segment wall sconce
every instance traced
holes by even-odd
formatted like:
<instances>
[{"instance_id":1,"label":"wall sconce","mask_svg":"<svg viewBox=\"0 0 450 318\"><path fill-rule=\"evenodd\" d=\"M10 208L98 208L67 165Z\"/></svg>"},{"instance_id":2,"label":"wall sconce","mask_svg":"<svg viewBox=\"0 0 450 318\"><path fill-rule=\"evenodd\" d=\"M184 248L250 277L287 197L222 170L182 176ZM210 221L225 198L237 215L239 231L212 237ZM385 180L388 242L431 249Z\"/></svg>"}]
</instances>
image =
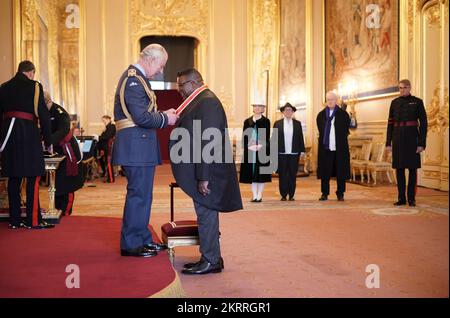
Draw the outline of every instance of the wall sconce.
<instances>
[{"instance_id":1,"label":"wall sconce","mask_svg":"<svg viewBox=\"0 0 450 318\"><path fill-rule=\"evenodd\" d=\"M350 128L357 128L356 116L356 112L355 107L358 101L358 86L357 81L353 80L342 84L344 83L339 83L337 93L341 100L341 106L344 104L349 106L349 111L351 121Z\"/></svg>"}]
</instances>

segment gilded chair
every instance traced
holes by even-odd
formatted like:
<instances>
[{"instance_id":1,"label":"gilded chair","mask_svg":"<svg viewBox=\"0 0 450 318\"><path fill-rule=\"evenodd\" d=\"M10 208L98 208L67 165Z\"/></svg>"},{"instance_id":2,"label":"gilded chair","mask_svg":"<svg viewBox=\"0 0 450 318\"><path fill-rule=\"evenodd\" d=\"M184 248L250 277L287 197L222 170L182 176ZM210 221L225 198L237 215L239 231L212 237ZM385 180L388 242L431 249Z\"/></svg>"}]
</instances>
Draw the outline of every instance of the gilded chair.
<instances>
[{"instance_id":1,"label":"gilded chair","mask_svg":"<svg viewBox=\"0 0 450 318\"><path fill-rule=\"evenodd\" d=\"M360 150L358 154L357 152L356 158L350 161L351 171L352 171L353 181L356 181L356 170L360 170L359 171L361 178L361 182L364 182L364 173L366 170L367 163L368 163L370 158L372 147L372 143L370 142L364 142L361 149Z\"/></svg>"},{"instance_id":2,"label":"gilded chair","mask_svg":"<svg viewBox=\"0 0 450 318\"><path fill-rule=\"evenodd\" d=\"M386 154L385 147L384 143L376 143L376 151L372 155L371 161L367 164L367 171L368 183L370 183L371 175L373 180L373 185L377 185L377 176L378 172L385 172L390 184L395 180L395 175L393 172L391 164L391 159L392 154L390 153Z\"/></svg>"}]
</instances>

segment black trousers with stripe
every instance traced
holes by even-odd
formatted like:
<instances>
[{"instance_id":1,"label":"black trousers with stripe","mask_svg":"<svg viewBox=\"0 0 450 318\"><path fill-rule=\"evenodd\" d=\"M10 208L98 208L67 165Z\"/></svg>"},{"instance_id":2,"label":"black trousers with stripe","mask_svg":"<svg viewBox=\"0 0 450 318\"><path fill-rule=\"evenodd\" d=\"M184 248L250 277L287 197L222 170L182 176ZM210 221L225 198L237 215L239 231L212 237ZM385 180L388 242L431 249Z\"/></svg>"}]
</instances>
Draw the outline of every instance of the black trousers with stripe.
<instances>
[{"instance_id":1,"label":"black trousers with stripe","mask_svg":"<svg viewBox=\"0 0 450 318\"><path fill-rule=\"evenodd\" d=\"M39 198L39 185L40 177L26 177L27 182L26 189L26 215L27 213L26 221L27 225L32 226L36 226L42 222L42 216L40 211ZM9 177L8 182L8 195L10 215L10 224L17 226L21 223L21 200L20 193L21 183L23 178L19 177Z\"/></svg>"},{"instance_id":2,"label":"black trousers with stripe","mask_svg":"<svg viewBox=\"0 0 450 318\"><path fill-rule=\"evenodd\" d=\"M63 215L67 216L72 214L73 205L75 196L74 192L62 195L57 195L55 198L55 208L62 211L62 215Z\"/></svg>"}]
</instances>

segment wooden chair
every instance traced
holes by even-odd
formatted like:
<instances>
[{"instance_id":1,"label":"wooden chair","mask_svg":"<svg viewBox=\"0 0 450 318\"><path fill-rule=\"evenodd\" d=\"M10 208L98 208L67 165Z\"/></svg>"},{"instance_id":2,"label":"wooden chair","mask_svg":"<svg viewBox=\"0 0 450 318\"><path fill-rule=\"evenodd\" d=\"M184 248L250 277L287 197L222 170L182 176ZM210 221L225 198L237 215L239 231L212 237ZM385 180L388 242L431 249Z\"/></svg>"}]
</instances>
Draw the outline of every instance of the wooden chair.
<instances>
[{"instance_id":1,"label":"wooden chair","mask_svg":"<svg viewBox=\"0 0 450 318\"><path fill-rule=\"evenodd\" d=\"M170 222L165 224L161 226L162 239L163 243L167 244L168 248L169 258L173 266L174 260L175 255L174 248L178 246L186 246L199 245L200 243L197 221L195 220L188 220L174 221L174 188L179 188L178 184L174 182L169 185L170 189Z\"/></svg>"},{"instance_id":2,"label":"wooden chair","mask_svg":"<svg viewBox=\"0 0 450 318\"><path fill-rule=\"evenodd\" d=\"M385 172L390 184L395 180L395 173L393 173L392 166L389 157L391 158L391 153L389 153L387 159L385 156L385 147L384 143L376 143L376 151L372 155L372 157L366 168L367 170L368 183L370 183L371 175L373 180L373 185L377 185L377 172Z\"/></svg>"},{"instance_id":3,"label":"wooden chair","mask_svg":"<svg viewBox=\"0 0 450 318\"><path fill-rule=\"evenodd\" d=\"M356 170L358 169L360 173L361 178L361 182L364 182L364 173L366 169L366 166L369 161L371 153L372 147L372 143L370 142L364 142L360 151L356 155L356 159L351 160L350 163L353 179L353 181L356 181Z\"/></svg>"}]
</instances>

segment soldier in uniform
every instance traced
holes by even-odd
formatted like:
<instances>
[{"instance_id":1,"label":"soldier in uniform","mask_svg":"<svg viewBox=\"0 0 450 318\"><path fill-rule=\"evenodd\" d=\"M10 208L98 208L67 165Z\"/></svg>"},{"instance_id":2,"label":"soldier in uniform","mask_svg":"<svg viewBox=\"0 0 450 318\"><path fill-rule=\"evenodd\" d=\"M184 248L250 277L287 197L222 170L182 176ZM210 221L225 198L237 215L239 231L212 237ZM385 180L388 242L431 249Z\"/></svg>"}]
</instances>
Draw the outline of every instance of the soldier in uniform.
<instances>
[{"instance_id":1,"label":"soldier in uniform","mask_svg":"<svg viewBox=\"0 0 450 318\"><path fill-rule=\"evenodd\" d=\"M55 227L42 220L39 204L39 180L45 173L44 154L41 139L41 132L46 146L50 146L50 114L45 104L42 85L34 80L35 72L35 67L31 61L23 61L19 65L17 74L10 80L0 86L0 117L2 121L0 131L0 146L2 170L3 176L8 177L8 194L10 213L10 227L14 229L21 227L36 229ZM25 223L21 223L21 209L20 186L23 178L27 179L26 204L27 219Z\"/></svg>"},{"instance_id":2,"label":"soldier in uniform","mask_svg":"<svg viewBox=\"0 0 450 318\"><path fill-rule=\"evenodd\" d=\"M155 243L148 228L152 201L152 196L155 167L161 163L159 144L156 133L156 129L161 129L175 124L177 117L174 109L163 112L157 112L156 97L148 80L162 73L168 58L168 54L162 46L152 43L141 52L139 61L128 68L120 78L115 97L114 114L117 132L115 141L113 146L112 163L116 165L121 165L128 182L126 200L124 210L121 239L121 256L151 257L157 255L157 251L167 248L167 246Z\"/></svg>"},{"instance_id":3,"label":"soldier in uniform","mask_svg":"<svg viewBox=\"0 0 450 318\"><path fill-rule=\"evenodd\" d=\"M60 155L64 155L65 159L61 163L56 172L56 177L55 184L56 190L55 207L62 211L62 215L71 215L75 196L75 192L83 186L82 156L76 139L73 135L73 130L71 129L70 116L64 108L52 101L48 92L44 92L45 101L51 116L51 143L53 147L53 151Z\"/></svg>"},{"instance_id":4,"label":"soldier in uniform","mask_svg":"<svg viewBox=\"0 0 450 318\"><path fill-rule=\"evenodd\" d=\"M105 126L105 129L99 137L98 146L97 146L100 153L100 164L103 171L103 174L106 178L105 182L112 183L115 181L113 168L112 168L110 152L112 145L112 141L115 136L116 132L116 127L111 121L111 117L107 115L102 116L102 120Z\"/></svg>"},{"instance_id":5,"label":"soldier in uniform","mask_svg":"<svg viewBox=\"0 0 450 318\"><path fill-rule=\"evenodd\" d=\"M420 153L424 151L426 147L427 127L427 117L423 102L421 99L411 95L411 82L406 79L399 82L400 97L393 100L390 107L387 131L386 149L392 152L392 167L396 170L398 193L398 201L393 204L399 206L406 205L407 200L410 206L416 206L415 198L417 189L417 169L421 167L421 162ZM405 168L409 170L409 175L407 197L405 196L406 188Z\"/></svg>"}]
</instances>

